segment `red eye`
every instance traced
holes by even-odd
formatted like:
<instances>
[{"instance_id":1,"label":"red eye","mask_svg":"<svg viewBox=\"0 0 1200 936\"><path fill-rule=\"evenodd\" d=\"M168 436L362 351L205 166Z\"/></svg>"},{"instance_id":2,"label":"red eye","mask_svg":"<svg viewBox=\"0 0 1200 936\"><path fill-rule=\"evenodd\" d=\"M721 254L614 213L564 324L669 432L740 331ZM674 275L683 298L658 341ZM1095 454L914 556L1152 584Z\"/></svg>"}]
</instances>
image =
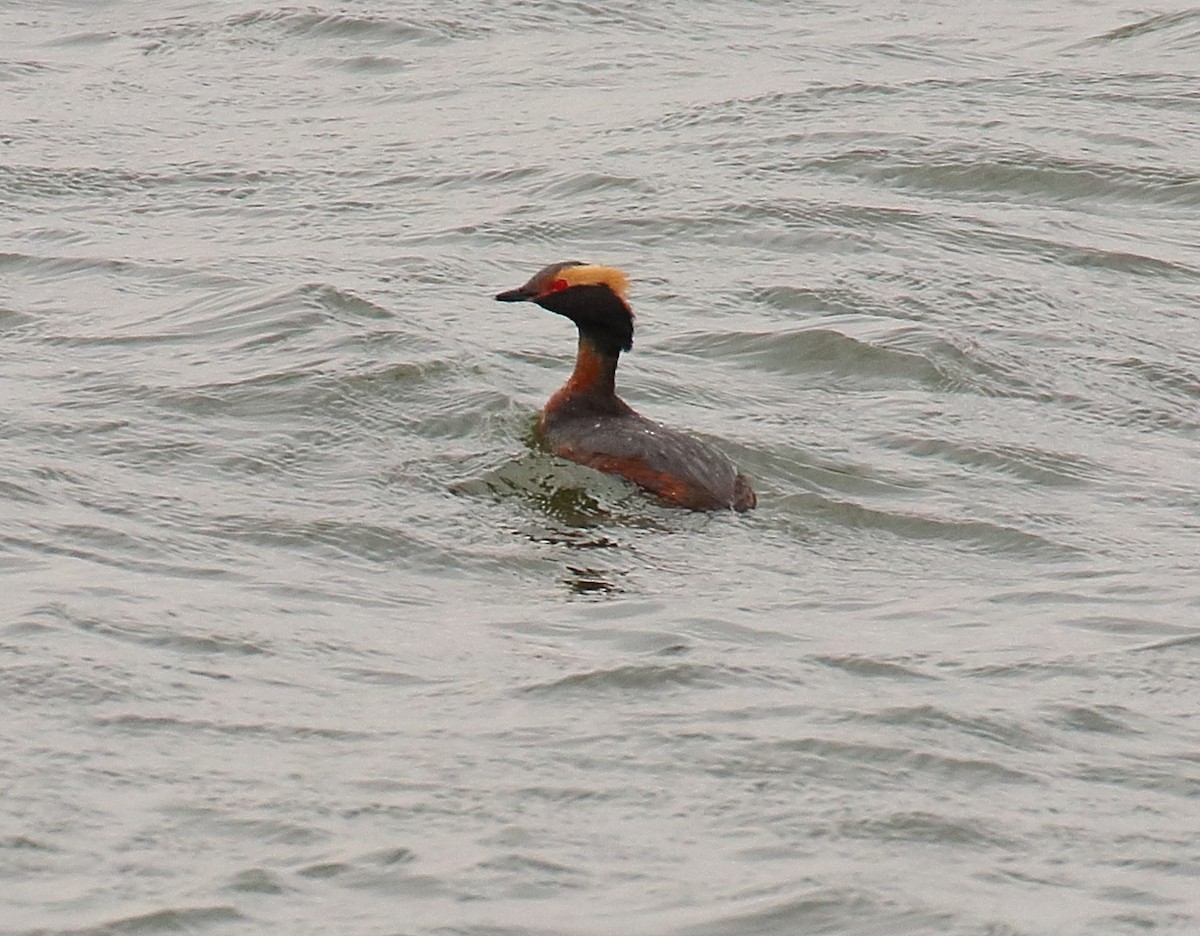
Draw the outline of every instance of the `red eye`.
<instances>
[{"instance_id":1,"label":"red eye","mask_svg":"<svg viewBox=\"0 0 1200 936\"><path fill-rule=\"evenodd\" d=\"M564 290L568 288L570 284L564 279L557 279L550 286L550 292L556 292Z\"/></svg>"}]
</instances>

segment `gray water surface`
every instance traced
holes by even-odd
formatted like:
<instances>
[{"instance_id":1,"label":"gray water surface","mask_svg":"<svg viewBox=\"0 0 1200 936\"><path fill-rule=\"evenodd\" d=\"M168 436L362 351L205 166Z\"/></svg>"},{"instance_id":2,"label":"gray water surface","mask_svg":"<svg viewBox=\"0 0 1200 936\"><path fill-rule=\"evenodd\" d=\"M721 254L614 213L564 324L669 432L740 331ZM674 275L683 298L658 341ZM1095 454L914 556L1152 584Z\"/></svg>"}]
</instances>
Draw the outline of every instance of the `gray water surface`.
<instances>
[{"instance_id":1,"label":"gray water surface","mask_svg":"<svg viewBox=\"0 0 1200 936\"><path fill-rule=\"evenodd\" d=\"M66 936L182 933L519 936L849 934L1192 934L1200 930L1200 90L1200 11L1114 4L457 3L369 2L291 6L117 0L0 5L0 933ZM569 371L575 336L565 319L490 298L565 258L618 265L632 275L639 332L618 376L623 395L645 415L712 440L753 479L761 506L749 515L685 513L537 448L534 414Z\"/></svg>"}]
</instances>

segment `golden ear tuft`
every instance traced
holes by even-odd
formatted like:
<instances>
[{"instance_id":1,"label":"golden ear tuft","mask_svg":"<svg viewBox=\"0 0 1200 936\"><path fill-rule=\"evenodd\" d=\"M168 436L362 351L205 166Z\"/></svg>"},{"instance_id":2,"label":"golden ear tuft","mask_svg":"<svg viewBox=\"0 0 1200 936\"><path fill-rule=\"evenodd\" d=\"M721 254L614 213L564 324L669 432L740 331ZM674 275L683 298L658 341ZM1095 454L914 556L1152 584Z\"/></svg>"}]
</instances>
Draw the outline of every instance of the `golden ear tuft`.
<instances>
[{"instance_id":1,"label":"golden ear tuft","mask_svg":"<svg viewBox=\"0 0 1200 936\"><path fill-rule=\"evenodd\" d=\"M629 287L629 280L627 275L622 271L614 267L586 264L562 268L557 275L560 279L565 280L571 286L606 285L620 297L625 298Z\"/></svg>"}]
</instances>

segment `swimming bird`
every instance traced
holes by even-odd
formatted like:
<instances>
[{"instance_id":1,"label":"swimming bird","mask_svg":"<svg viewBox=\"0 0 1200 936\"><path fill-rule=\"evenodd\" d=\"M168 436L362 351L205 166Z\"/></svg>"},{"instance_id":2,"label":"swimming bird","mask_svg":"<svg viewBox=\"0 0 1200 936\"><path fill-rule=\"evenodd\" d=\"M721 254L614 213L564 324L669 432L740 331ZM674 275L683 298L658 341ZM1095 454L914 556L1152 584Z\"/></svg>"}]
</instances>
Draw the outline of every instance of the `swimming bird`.
<instances>
[{"instance_id":1,"label":"swimming bird","mask_svg":"<svg viewBox=\"0 0 1200 936\"><path fill-rule=\"evenodd\" d=\"M641 416L615 394L615 375L620 354L632 348L634 317L627 300L628 276L617 268L570 261L546 266L521 287L497 294L496 300L504 302L531 301L574 322L578 329L578 349L574 370L564 386L554 393L540 414L538 429L553 454L625 479L659 496L667 503L695 510L734 509L742 512L756 506L756 497L746 477L739 473L729 458L712 446Z\"/></svg>"}]
</instances>

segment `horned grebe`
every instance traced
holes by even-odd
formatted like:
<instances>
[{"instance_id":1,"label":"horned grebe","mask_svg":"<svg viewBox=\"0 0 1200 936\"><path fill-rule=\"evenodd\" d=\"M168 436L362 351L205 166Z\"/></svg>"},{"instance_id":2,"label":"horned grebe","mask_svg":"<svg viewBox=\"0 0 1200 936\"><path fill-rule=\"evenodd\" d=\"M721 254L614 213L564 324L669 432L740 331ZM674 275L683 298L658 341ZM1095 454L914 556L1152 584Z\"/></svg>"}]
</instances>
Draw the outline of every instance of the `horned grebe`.
<instances>
[{"instance_id":1,"label":"horned grebe","mask_svg":"<svg viewBox=\"0 0 1200 936\"><path fill-rule=\"evenodd\" d=\"M522 287L498 294L495 299L506 302L530 301L574 321L579 331L578 352L574 370L566 384L549 399L541 414L538 428L554 454L623 478L655 494L671 504L695 510L731 508L742 512L756 506L756 497L744 475L738 473L731 461L715 448L642 417L615 395L615 374L620 353L632 349L633 313L625 299L629 279L619 269L571 261L550 265L538 272Z\"/></svg>"}]
</instances>

